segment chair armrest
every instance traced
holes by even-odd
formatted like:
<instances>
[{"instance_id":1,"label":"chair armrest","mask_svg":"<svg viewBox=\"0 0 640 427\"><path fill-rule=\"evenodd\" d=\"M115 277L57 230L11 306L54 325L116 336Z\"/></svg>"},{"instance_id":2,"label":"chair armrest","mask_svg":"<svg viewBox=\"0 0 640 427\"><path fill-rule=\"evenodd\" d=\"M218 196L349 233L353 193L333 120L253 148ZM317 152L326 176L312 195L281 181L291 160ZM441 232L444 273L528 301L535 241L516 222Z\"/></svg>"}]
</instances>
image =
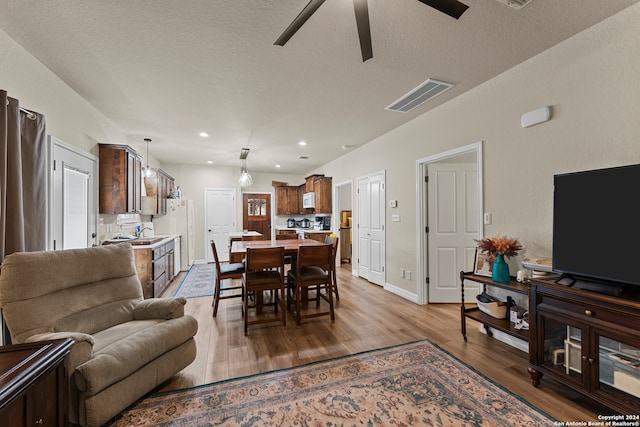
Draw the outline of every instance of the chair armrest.
<instances>
[{"instance_id":1,"label":"chair armrest","mask_svg":"<svg viewBox=\"0 0 640 427\"><path fill-rule=\"evenodd\" d=\"M135 307L133 313L134 320L155 319L172 319L182 317L184 316L184 306L187 300L183 297L176 297L174 298L153 298L140 301Z\"/></svg>"},{"instance_id":2,"label":"chair armrest","mask_svg":"<svg viewBox=\"0 0 640 427\"><path fill-rule=\"evenodd\" d=\"M95 340L91 335L78 332L51 332L34 335L25 340L25 342L30 342L54 340L68 338L75 342L71 347L67 364L68 376L72 376L77 367L90 360Z\"/></svg>"}]
</instances>

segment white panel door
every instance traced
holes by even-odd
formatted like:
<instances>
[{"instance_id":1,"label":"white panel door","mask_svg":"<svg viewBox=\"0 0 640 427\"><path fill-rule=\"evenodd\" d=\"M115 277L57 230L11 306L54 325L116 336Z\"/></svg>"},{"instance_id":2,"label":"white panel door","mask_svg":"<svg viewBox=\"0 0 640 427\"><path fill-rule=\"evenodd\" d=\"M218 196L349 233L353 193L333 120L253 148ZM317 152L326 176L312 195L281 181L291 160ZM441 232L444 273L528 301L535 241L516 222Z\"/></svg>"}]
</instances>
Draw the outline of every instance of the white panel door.
<instances>
[{"instance_id":1,"label":"white panel door","mask_svg":"<svg viewBox=\"0 0 640 427\"><path fill-rule=\"evenodd\" d=\"M386 282L385 269L386 250L385 237L385 173L382 172L358 179L358 275L376 284L383 286Z\"/></svg>"},{"instance_id":2,"label":"white panel door","mask_svg":"<svg viewBox=\"0 0 640 427\"><path fill-rule=\"evenodd\" d=\"M429 302L460 302L459 271L473 271L476 241L479 235L478 224L478 194L477 169L475 164L428 164L428 240ZM474 302L478 288L473 286L470 281L464 298Z\"/></svg>"},{"instance_id":3,"label":"white panel door","mask_svg":"<svg viewBox=\"0 0 640 427\"><path fill-rule=\"evenodd\" d=\"M370 217L369 178L360 178L358 181L358 222L357 226L358 234L358 276L368 280L369 276L370 250Z\"/></svg>"},{"instance_id":4,"label":"white panel door","mask_svg":"<svg viewBox=\"0 0 640 427\"><path fill-rule=\"evenodd\" d=\"M213 262L214 260L210 244L210 240L214 240L219 258L221 262L229 261L229 233L236 230L236 193L235 189L205 189L205 205L206 225L205 250L207 262Z\"/></svg>"},{"instance_id":5,"label":"white panel door","mask_svg":"<svg viewBox=\"0 0 640 427\"><path fill-rule=\"evenodd\" d=\"M97 195L97 158L52 136L49 136L50 168L51 183L50 196L50 234L49 245L50 249L64 249L85 248L98 244L97 228L98 218Z\"/></svg>"}]
</instances>

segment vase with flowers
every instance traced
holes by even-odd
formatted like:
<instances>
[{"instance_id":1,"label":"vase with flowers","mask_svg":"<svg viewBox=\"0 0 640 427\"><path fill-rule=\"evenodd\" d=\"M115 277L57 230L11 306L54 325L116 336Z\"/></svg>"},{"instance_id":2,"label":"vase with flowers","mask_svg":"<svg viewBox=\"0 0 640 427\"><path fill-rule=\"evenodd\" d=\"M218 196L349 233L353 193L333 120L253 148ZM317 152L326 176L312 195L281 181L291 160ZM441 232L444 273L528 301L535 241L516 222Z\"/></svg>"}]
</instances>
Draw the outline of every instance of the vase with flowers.
<instances>
[{"instance_id":1,"label":"vase with flowers","mask_svg":"<svg viewBox=\"0 0 640 427\"><path fill-rule=\"evenodd\" d=\"M492 270L492 280L499 283L510 283L510 274L509 267L504 258L509 258L516 255L523 248L517 238L513 238L504 236L496 236L498 237L487 238L476 240L478 249L484 254L488 262L493 265Z\"/></svg>"}]
</instances>

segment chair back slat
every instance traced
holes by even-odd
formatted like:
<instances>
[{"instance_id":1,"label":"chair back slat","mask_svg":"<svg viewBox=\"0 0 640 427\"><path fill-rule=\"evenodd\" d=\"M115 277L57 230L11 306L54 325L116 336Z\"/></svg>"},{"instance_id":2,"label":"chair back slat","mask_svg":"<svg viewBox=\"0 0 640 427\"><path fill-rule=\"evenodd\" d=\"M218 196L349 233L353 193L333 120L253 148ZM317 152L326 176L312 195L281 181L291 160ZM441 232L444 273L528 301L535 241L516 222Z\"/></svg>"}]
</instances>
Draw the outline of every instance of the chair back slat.
<instances>
[{"instance_id":1,"label":"chair back slat","mask_svg":"<svg viewBox=\"0 0 640 427\"><path fill-rule=\"evenodd\" d=\"M320 267L325 270L331 270L332 254L332 244L321 244L323 245L306 246L304 245L299 247L297 263L298 268L310 266L315 266Z\"/></svg>"},{"instance_id":2,"label":"chair back slat","mask_svg":"<svg viewBox=\"0 0 640 427\"><path fill-rule=\"evenodd\" d=\"M283 268L284 260L284 247L280 246L275 247L253 248L247 248L246 255L246 267L248 271L256 271L274 268Z\"/></svg>"}]
</instances>

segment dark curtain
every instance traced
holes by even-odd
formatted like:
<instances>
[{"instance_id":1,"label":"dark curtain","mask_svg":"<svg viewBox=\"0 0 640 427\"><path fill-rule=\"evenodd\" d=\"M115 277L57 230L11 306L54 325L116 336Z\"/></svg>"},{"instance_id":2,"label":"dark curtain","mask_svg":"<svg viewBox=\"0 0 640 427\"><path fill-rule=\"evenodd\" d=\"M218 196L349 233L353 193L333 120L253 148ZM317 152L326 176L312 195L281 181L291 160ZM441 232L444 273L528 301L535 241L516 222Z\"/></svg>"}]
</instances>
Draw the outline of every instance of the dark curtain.
<instances>
[{"instance_id":1,"label":"dark curtain","mask_svg":"<svg viewBox=\"0 0 640 427\"><path fill-rule=\"evenodd\" d=\"M44 116L38 113L21 111L18 100L8 97L7 92L0 89L0 260L14 252L26 252L46 249L46 193L47 189L46 168L45 123ZM8 337L5 330L5 342Z\"/></svg>"}]
</instances>

